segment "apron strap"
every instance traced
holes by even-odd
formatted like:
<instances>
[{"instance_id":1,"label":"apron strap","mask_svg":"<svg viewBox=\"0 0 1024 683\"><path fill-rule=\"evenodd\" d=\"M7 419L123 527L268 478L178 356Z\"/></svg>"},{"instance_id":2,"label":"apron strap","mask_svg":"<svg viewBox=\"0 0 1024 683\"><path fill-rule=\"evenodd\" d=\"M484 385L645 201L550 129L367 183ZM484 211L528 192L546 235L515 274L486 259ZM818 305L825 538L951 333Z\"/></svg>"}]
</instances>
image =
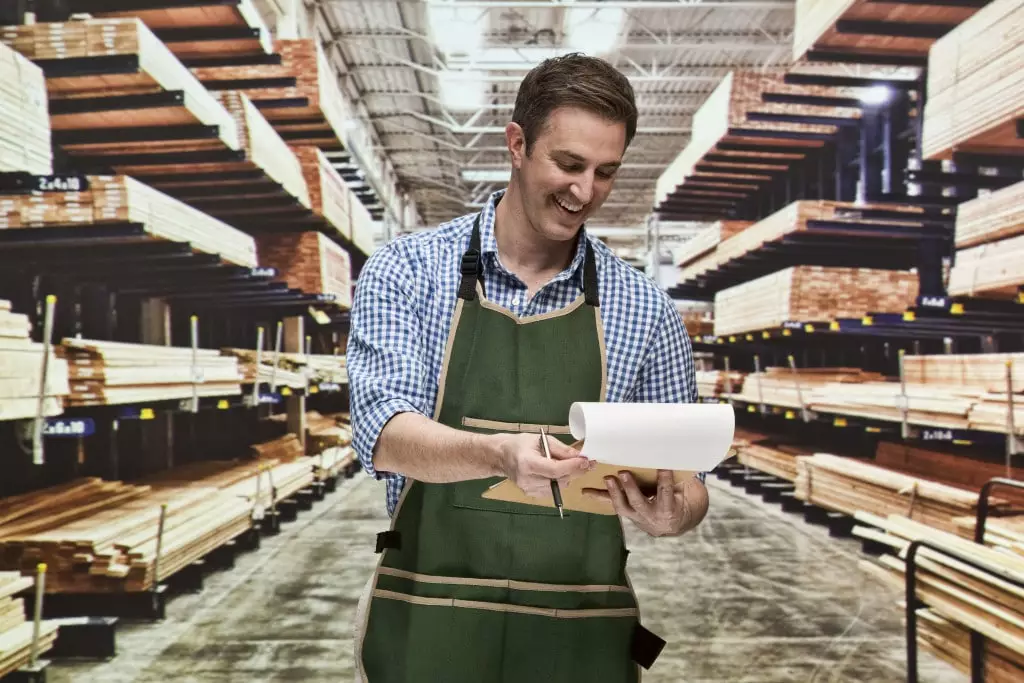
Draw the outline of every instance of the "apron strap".
<instances>
[{"instance_id":1,"label":"apron strap","mask_svg":"<svg viewBox=\"0 0 1024 683\"><path fill-rule=\"evenodd\" d=\"M399 531L390 530L378 533L377 537L375 553L380 553L387 549L401 550L401 535Z\"/></svg>"},{"instance_id":2,"label":"apron strap","mask_svg":"<svg viewBox=\"0 0 1024 683\"><path fill-rule=\"evenodd\" d=\"M634 661L645 669L649 670L664 648L666 641L644 627L638 621L634 628L631 645L631 656Z\"/></svg>"},{"instance_id":3,"label":"apron strap","mask_svg":"<svg viewBox=\"0 0 1024 683\"><path fill-rule=\"evenodd\" d=\"M596 307L600 306L598 279L596 265L596 261L591 243L587 240L585 252L583 271L583 290L586 303L591 306Z\"/></svg>"}]
</instances>

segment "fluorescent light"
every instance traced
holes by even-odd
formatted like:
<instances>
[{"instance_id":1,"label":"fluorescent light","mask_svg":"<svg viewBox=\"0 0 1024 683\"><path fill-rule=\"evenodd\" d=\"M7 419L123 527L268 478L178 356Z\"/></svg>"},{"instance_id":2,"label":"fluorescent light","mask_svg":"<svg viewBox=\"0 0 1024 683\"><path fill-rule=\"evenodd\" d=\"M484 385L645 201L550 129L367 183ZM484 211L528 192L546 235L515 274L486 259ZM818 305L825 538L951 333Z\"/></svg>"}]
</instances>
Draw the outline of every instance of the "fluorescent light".
<instances>
[{"instance_id":1,"label":"fluorescent light","mask_svg":"<svg viewBox=\"0 0 1024 683\"><path fill-rule=\"evenodd\" d=\"M486 90L484 76L480 71L457 71L447 70L438 73L440 96L444 106L453 111L470 111L482 108L486 102Z\"/></svg>"},{"instance_id":2,"label":"fluorescent light","mask_svg":"<svg viewBox=\"0 0 1024 683\"><path fill-rule=\"evenodd\" d=\"M622 29L626 14L624 8L610 8L592 9L572 8L567 11L565 21L568 47L593 56L597 56L612 51L615 47Z\"/></svg>"},{"instance_id":3,"label":"fluorescent light","mask_svg":"<svg viewBox=\"0 0 1024 683\"><path fill-rule=\"evenodd\" d=\"M508 169L471 169L461 171L462 179L468 182L507 182L510 178L511 171Z\"/></svg>"},{"instance_id":4,"label":"fluorescent light","mask_svg":"<svg viewBox=\"0 0 1024 683\"><path fill-rule=\"evenodd\" d=\"M870 105L880 105L886 103L892 95L890 88L884 85L878 85L870 88L863 92L860 96L861 101Z\"/></svg>"},{"instance_id":5,"label":"fluorescent light","mask_svg":"<svg viewBox=\"0 0 1024 683\"><path fill-rule=\"evenodd\" d=\"M426 7L429 31L435 45L446 54L472 54L482 46L486 17L486 11L479 8L431 4Z\"/></svg>"}]
</instances>

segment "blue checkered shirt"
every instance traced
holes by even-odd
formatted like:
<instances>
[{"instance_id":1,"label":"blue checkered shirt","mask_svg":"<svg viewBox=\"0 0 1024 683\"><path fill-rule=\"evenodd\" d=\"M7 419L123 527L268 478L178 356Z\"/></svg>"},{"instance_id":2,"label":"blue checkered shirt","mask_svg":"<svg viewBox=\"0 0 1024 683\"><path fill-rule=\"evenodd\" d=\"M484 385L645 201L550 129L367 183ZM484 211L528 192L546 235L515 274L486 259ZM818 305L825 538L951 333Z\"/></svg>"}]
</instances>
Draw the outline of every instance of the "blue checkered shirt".
<instances>
[{"instance_id":1,"label":"blue checkered shirt","mask_svg":"<svg viewBox=\"0 0 1024 683\"><path fill-rule=\"evenodd\" d=\"M392 515L405 482L403 476L377 472L372 461L373 448L385 424L399 412L416 412L432 418L451 319L456 305L462 255L468 248L475 215L470 213L432 230L400 237L372 254L360 273L354 297L347 352L354 448L366 472L387 481L387 511ZM696 402L697 393L690 340L671 298L650 279L617 257L605 244L587 235L595 253L608 365L607 402ZM500 265L494 233L495 201L500 192L494 194L482 210L480 229L484 284L488 299L522 316L538 315L569 305L581 292L585 246L581 239L572 263L528 301L525 284Z\"/></svg>"}]
</instances>

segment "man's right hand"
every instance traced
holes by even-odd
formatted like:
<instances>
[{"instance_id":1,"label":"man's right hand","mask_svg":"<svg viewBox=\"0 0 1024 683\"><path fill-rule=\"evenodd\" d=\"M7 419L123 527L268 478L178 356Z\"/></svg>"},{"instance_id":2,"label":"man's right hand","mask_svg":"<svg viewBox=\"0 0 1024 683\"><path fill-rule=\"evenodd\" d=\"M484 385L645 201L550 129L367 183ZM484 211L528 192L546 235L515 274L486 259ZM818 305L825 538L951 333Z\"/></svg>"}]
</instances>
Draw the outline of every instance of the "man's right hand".
<instances>
[{"instance_id":1,"label":"man's right hand","mask_svg":"<svg viewBox=\"0 0 1024 683\"><path fill-rule=\"evenodd\" d=\"M587 472L593 467L593 463L574 449L554 438L548 437L548 447L552 458L547 460L540 444L540 436L536 434L503 434L504 439L501 446L502 466L505 476L528 495L540 498L551 496L550 480L556 480L563 489L569 482Z\"/></svg>"}]
</instances>

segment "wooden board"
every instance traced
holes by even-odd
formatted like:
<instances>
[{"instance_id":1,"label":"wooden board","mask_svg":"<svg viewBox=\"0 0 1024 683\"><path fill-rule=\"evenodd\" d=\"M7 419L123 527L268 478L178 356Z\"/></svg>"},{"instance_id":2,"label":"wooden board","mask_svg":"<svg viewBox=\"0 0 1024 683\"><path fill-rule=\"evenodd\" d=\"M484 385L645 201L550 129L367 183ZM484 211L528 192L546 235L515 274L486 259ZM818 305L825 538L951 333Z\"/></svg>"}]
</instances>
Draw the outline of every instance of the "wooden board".
<instances>
[{"instance_id":1,"label":"wooden board","mask_svg":"<svg viewBox=\"0 0 1024 683\"><path fill-rule=\"evenodd\" d=\"M291 149L301 164L301 170L309 190L312 209L332 225L349 241L352 237L352 204L359 201L355 195L319 148L311 146L296 146Z\"/></svg>"},{"instance_id":2,"label":"wooden board","mask_svg":"<svg viewBox=\"0 0 1024 683\"><path fill-rule=\"evenodd\" d=\"M1024 393L1024 353L1012 353L923 355L909 355L904 357L904 374L907 381L913 383L942 385L946 387L965 387L993 393L1007 392L1008 381L1012 383L1014 393ZM1011 369L1008 374L1008 364Z\"/></svg>"},{"instance_id":3,"label":"wooden board","mask_svg":"<svg viewBox=\"0 0 1024 683\"><path fill-rule=\"evenodd\" d=\"M915 303L918 289L917 275L908 272L871 269L800 266L783 270L718 292L715 296L715 335L720 336L780 327L787 321L818 322L843 317L861 317L870 312L901 312Z\"/></svg>"},{"instance_id":4,"label":"wooden board","mask_svg":"<svg viewBox=\"0 0 1024 683\"><path fill-rule=\"evenodd\" d=\"M936 38L884 35L873 33L842 33L837 26L838 21L861 21L884 22L891 25L894 31L899 31L899 24L932 24L954 26L968 18L977 10L969 7L953 7L937 0L933 5L923 2L874 2L870 0L796 0L793 46L793 60L799 61L811 50L833 50L851 54L892 56L925 56Z\"/></svg>"},{"instance_id":5,"label":"wooden board","mask_svg":"<svg viewBox=\"0 0 1024 683\"><path fill-rule=\"evenodd\" d=\"M335 294L337 305L350 309L352 301L351 266L349 253L318 231L299 233L262 234L256 237L260 265L277 268L280 278L290 286L308 293L318 293Z\"/></svg>"},{"instance_id":6,"label":"wooden board","mask_svg":"<svg viewBox=\"0 0 1024 683\"><path fill-rule=\"evenodd\" d=\"M956 261L950 273L947 289L950 296L976 296L986 298L1017 299L1019 290L1024 284L1024 233L1011 237L957 251Z\"/></svg>"},{"instance_id":7,"label":"wooden board","mask_svg":"<svg viewBox=\"0 0 1024 683\"><path fill-rule=\"evenodd\" d=\"M949 159L957 151L998 154L1020 154L1024 149L1024 140L1017 136L1016 121L1024 115L1024 54L1024 3L1019 0L994 0L935 43L929 52L928 97L924 109L922 140L922 156L926 159Z\"/></svg>"},{"instance_id":8,"label":"wooden board","mask_svg":"<svg viewBox=\"0 0 1024 683\"><path fill-rule=\"evenodd\" d=\"M42 373L43 345L31 341L30 334L31 326L27 316L11 312L9 302L0 299L0 420L26 419L36 415ZM62 413L61 398L70 393L67 363L51 351L47 371L46 399L43 403L43 416L53 416Z\"/></svg>"},{"instance_id":9,"label":"wooden board","mask_svg":"<svg viewBox=\"0 0 1024 683\"><path fill-rule=\"evenodd\" d=\"M962 249L1016 236L1024 233L1024 181L1022 181L963 203L957 208L956 229L956 247Z\"/></svg>"},{"instance_id":10,"label":"wooden board","mask_svg":"<svg viewBox=\"0 0 1024 683\"><path fill-rule=\"evenodd\" d=\"M13 50L0 43L0 120L4 121L0 129L0 172L22 171L40 175L52 174L52 153L46 82L41 69Z\"/></svg>"},{"instance_id":11,"label":"wooden board","mask_svg":"<svg viewBox=\"0 0 1024 683\"><path fill-rule=\"evenodd\" d=\"M88 176L90 189L80 192L43 192L20 195L0 196L0 229L76 225L83 231L83 238L87 238L90 225L129 221L143 224L146 234L138 239L145 241L154 239L189 242L196 251L219 255L227 262L248 267L257 266L255 243L251 237L183 203L126 176Z\"/></svg>"},{"instance_id":12,"label":"wooden board","mask_svg":"<svg viewBox=\"0 0 1024 683\"><path fill-rule=\"evenodd\" d=\"M719 243L730 238L748 228L755 223L744 221L718 221L703 229L693 237L685 242L675 253L675 262L677 266L682 267L687 265L701 257L716 250Z\"/></svg>"},{"instance_id":13,"label":"wooden board","mask_svg":"<svg viewBox=\"0 0 1024 683\"><path fill-rule=\"evenodd\" d=\"M307 383L314 384L325 382L344 384L348 381L345 356L291 353L280 353L278 359L276 381L280 386L304 387ZM221 353L238 358L247 382L253 382L256 375L256 351L252 349L224 348ZM264 350L261 357L260 382L270 382L274 364L275 353L271 350Z\"/></svg>"}]
</instances>

